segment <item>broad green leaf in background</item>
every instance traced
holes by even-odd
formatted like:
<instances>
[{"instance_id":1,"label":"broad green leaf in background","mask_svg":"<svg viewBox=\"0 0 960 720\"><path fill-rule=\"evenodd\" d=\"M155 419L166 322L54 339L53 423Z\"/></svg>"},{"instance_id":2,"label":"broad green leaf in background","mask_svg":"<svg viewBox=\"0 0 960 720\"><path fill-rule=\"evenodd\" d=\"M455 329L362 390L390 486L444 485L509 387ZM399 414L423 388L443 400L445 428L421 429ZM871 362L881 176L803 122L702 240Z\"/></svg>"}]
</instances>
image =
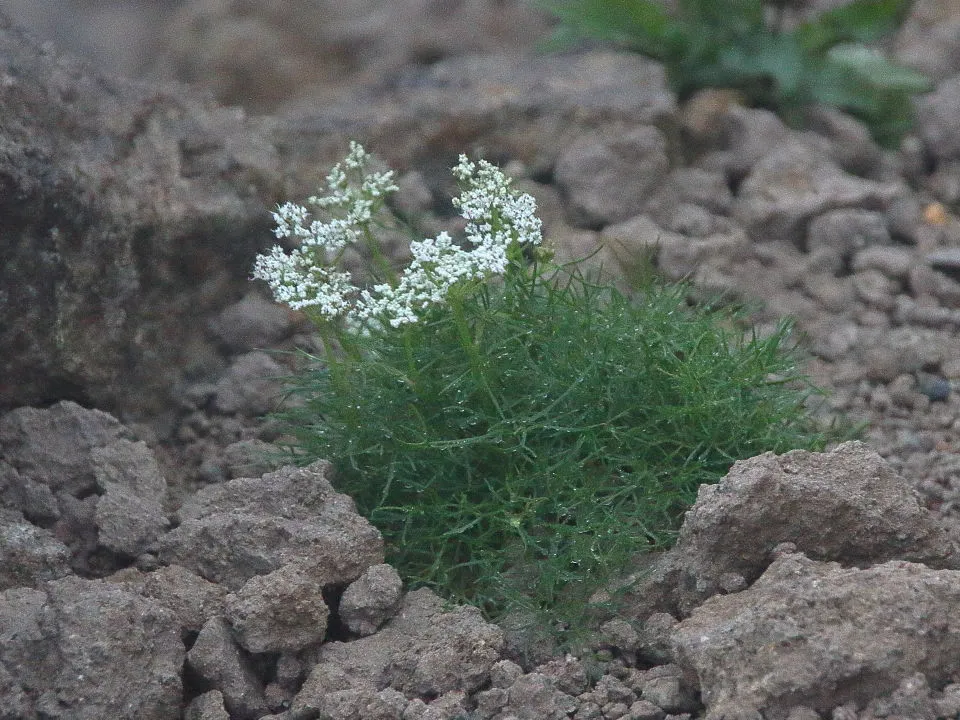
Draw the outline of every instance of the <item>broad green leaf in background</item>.
<instances>
[{"instance_id":1,"label":"broad green leaf in background","mask_svg":"<svg viewBox=\"0 0 960 720\"><path fill-rule=\"evenodd\" d=\"M896 30L911 6L910 0L857 0L823 13L791 30L768 26L764 12L777 3L756 0L676 0L674 13L669 14L661 3L648 0L542 0L538 3L562 21L554 36L554 48L562 41L567 47L578 38L610 43L651 56L664 64L671 87L682 100L704 87L735 88L748 104L777 110L790 124L802 120L804 106L820 103L851 112L867 123L877 141L893 148L911 127L913 112L910 96L931 90L931 83L918 72L894 64L878 50L863 43L874 42Z\"/></svg>"},{"instance_id":2,"label":"broad green leaf in background","mask_svg":"<svg viewBox=\"0 0 960 720\"><path fill-rule=\"evenodd\" d=\"M815 19L800 26L797 32L804 47L811 52L821 53L835 45L846 42L869 42L878 40L894 32L904 19L911 5L910 0L856 0L850 3L821 14Z\"/></svg>"},{"instance_id":3,"label":"broad green leaf in background","mask_svg":"<svg viewBox=\"0 0 960 720\"><path fill-rule=\"evenodd\" d=\"M579 38L589 38L603 42L611 42L660 59L666 50L665 43L670 34L672 21L660 3L647 0L539 0L536 4L559 18L561 22L547 46L570 47Z\"/></svg>"},{"instance_id":4,"label":"broad green leaf in background","mask_svg":"<svg viewBox=\"0 0 960 720\"><path fill-rule=\"evenodd\" d=\"M711 31L715 38L723 36L744 37L764 28L764 12L763 3L759 0L728 0L724 2L705 2L701 0L677 0L677 17L680 22L698 26L700 30Z\"/></svg>"},{"instance_id":5,"label":"broad green leaf in background","mask_svg":"<svg viewBox=\"0 0 960 720\"><path fill-rule=\"evenodd\" d=\"M932 88L932 83L926 76L914 70L896 65L888 60L883 54L873 48L857 44L840 44L830 49L827 54L829 61L838 66L847 68L856 74L861 80L878 89L911 93L929 92Z\"/></svg>"}]
</instances>

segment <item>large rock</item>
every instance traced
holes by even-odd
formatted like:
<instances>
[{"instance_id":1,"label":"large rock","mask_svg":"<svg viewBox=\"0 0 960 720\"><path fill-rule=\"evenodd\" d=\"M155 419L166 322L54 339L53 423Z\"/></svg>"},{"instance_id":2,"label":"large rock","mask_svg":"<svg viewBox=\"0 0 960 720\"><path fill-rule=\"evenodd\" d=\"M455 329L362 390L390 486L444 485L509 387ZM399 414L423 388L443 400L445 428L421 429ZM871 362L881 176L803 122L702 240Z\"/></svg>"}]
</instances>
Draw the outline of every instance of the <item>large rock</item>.
<instances>
[{"instance_id":1,"label":"large rock","mask_svg":"<svg viewBox=\"0 0 960 720\"><path fill-rule=\"evenodd\" d=\"M551 173L565 149L595 131L630 133L637 129L654 125L670 138L676 133L676 104L674 95L667 89L663 66L631 52L593 51L561 55L493 54L452 58L405 75L385 88L373 104L368 94L361 94L342 103L325 107L322 115L289 115L276 134L278 141L291 144L297 151L288 163L316 162L312 148L320 130L333 124L353 126L356 137L367 138L371 150L376 150L393 168L422 167L427 185L445 192L453 187L448 170L461 152L479 155L495 147L500 157L521 160L533 174Z\"/></svg>"},{"instance_id":2,"label":"large rock","mask_svg":"<svg viewBox=\"0 0 960 720\"><path fill-rule=\"evenodd\" d=\"M644 617L654 610L678 611L684 616L714 594L742 589L759 577L773 559L776 547L787 542L813 559L863 567L895 559L923 562L935 567L956 567L957 558L952 544L934 516L919 504L917 493L874 452L859 442L848 442L828 453L793 451L779 456L769 453L735 463L728 475L715 485L702 485L695 505L687 512L676 546L645 571L630 594L631 614Z\"/></svg>"},{"instance_id":3,"label":"large rock","mask_svg":"<svg viewBox=\"0 0 960 720\"><path fill-rule=\"evenodd\" d=\"M143 553L169 527L164 508L168 487L153 454L144 443L130 440L130 431L109 414L96 410L88 410L68 400L46 408L19 408L0 417L0 451L7 460L0 468L0 502L22 513L24 517L45 530L50 530L70 549L72 565L77 572L105 574ZM94 554L99 555L91 566Z\"/></svg>"},{"instance_id":4,"label":"large rock","mask_svg":"<svg viewBox=\"0 0 960 720\"><path fill-rule=\"evenodd\" d=\"M0 590L25 586L32 587L41 582L60 578L70 574L69 558L70 553L67 547L56 539L53 534L28 522L19 512L0 507Z\"/></svg>"},{"instance_id":5,"label":"large rock","mask_svg":"<svg viewBox=\"0 0 960 720\"><path fill-rule=\"evenodd\" d=\"M274 410L279 406L283 392L283 388L278 379L288 373L266 353L254 351L239 356L216 385L213 401L214 408L220 413L259 416Z\"/></svg>"},{"instance_id":6,"label":"large rock","mask_svg":"<svg viewBox=\"0 0 960 720\"><path fill-rule=\"evenodd\" d=\"M0 116L4 117L0 158L0 214L3 218L4 263L0 269L0 345L12 351L0 355L0 409L70 398L113 410L124 408L143 414L158 409L191 354L208 344L201 323L186 321L221 309L230 277L244 278L269 221L263 198L274 192L280 162L276 150L263 137L264 122L249 120L238 110L220 108L179 87L160 88L101 75L34 42L0 14L0 54L5 60L0 80Z\"/></svg>"},{"instance_id":7,"label":"large rock","mask_svg":"<svg viewBox=\"0 0 960 720\"><path fill-rule=\"evenodd\" d=\"M107 582L115 583L137 595L155 600L170 611L182 636L197 633L212 618L221 615L227 590L179 566L172 565L149 572L142 572L132 568L122 570L106 578Z\"/></svg>"},{"instance_id":8,"label":"large rock","mask_svg":"<svg viewBox=\"0 0 960 720\"><path fill-rule=\"evenodd\" d=\"M354 503L348 496L335 492L328 479L330 463L319 462L305 468L286 467L258 478L241 478L203 488L180 508L180 525L160 540L158 550L161 561L182 566L235 592L254 576L268 574L295 560L303 560L320 585L346 585L359 577L369 567L383 562L383 541L379 532L356 512Z\"/></svg>"},{"instance_id":9,"label":"large rock","mask_svg":"<svg viewBox=\"0 0 960 720\"><path fill-rule=\"evenodd\" d=\"M742 184L734 206L734 214L755 241L786 240L800 245L805 235L807 223L814 217L830 210L853 207L870 210L884 210L908 191L901 183L868 180L844 172L822 152L804 142L793 140L769 149L766 155L754 164Z\"/></svg>"},{"instance_id":10,"label":"large rock","mask_svg":"<svg viewBox=\"0 0 960 720\"><path fill-rule=\"evenodd\" d=\"M8 717L74 720L100 720L107 717L128 720L168 720L179 715L182 698L181 672L186 652L172 614L156 601L138 596L119 586L97 581L66 578L47 583L38 589L18 588L0 593L0 669L0 686L4 691L4 710Z\"/></svg>"},{"instance_id":11,"label":"large rock","mask_svg":"<svg viewBox=\"0 0 960 720\"><path fill-rule=\"evenodd\" d=\"M748 591L711 598L674 629L673 638L677 661L698 680L708 719L761 717L784 720L796 705L826 712L849 701L859 704L896 690L902 681L920 672L934 685L943 684L960 669L960 631L954 619L960 598L960 571L934 570L919 564L894 561L863 570L814 561L799 553L782 555Z\"/></svg>"},{"instance_id":12,"label":"large rock","mask_svg":"<svg viewBox=\"0 0 960 720\"><path fill-rule=\"evenodd\" d=\"M406 595L396 616L374 635L349 642L330 642L321 646L316 653L317 663L293 703L292 710L297 713L318 712L328 704L332 693L347 692L349 696L341 699L354 705L367 701L368 695L388 686L407 695L431 698L450 692L475 692L489 682L491 667L499 660L503 644L503 632L496 626L485 622L476 608L465 606L447 609L443 600L427 589L421 589Z\"/></svg>"},{"instance_id":13,"label":"large rock","mask_svg":"<svg viewBox=\"0 0 960 720\"><path fill-rule=\"evenodd\" d=\"M91 456L98 488L103 494L97 504L96 517L99 544L111 551L130 557L135 557L143 553L167 528L169 524L162 507L166 498L167 484L152 453L143 442L118 440L112 444L93 450Z\"/></svg>"},{"instance_id":14,"label":"large rock","mask_svg":"<svg viewBox=\"0 0 960 720\"><path fill-rule=\"evenodd\" d=\"M15 468L21 477L46 486L56 495L66 493L75 496L83 496L95 491L97 481L93 466L92 454L95 449L104 447L118 440L130 438L130 432L114 417L104 412L84 408L74 402L63 401L46 408L20 408L0 416L0 450L7 463ZM29 513L30 507L19 508Z\"/></svg>"},{"instance_id":15,"label":"large rock","mask_svg":"<svg viewBox=\"0 0 960 720\"><path fill-rule=\"evenodd\" d=\"M196 698L189 704L184 713L184 720L230 720L230 716L225 707L223 694L217 690L212 690L204 693Z\"/></svg>"},{"instance_id":16,"label":"large rock","mask_svg":"<svg viewBox=\"0 0 960 720\"><path fill-rule=\"evenodd\" d=\"M806 236L805 248L810 254L830 252L835 253L838 259L838 268L849 262L854 253L864 248L889 245L892 243L885 217L882 213L856 209L844 209L826 212L814 219L809 225Z\"/></svg>"},{"instance_id":17,"label":"large rock","mask_svg":"<svg viewBox=\"0 0 960 720\"><path fill-rule=\"evenodd\" d=\"M188 0L179 4L161 31L166 50L153 74L166 74L210 89L224 104L241 105L257 112L273 112L280 102L298 102L303 105L327 102L350 86L380 77L394 75L409 65L430 64L443 58L481 51L509 50L530 45L548 32L549 18L523 0L505 0L492 4L486 0L459 1L454 9L421 0L395 0L389 3L367 0L322 0L306 3L272 1L250 5L243 2L215 0Z\"/></svg>"},{"instance_id":18,"label":"large rock","mask_svg":"<svg viewBox=\"0 0 960 720\"><path fill-rule=\"evenodd\" d=\"M209 686L222 693L223 704L232 716L244 720L253 720L267 714L267 704L262 685L249 658L235 644L229 625L219 616L209 620L201 630L187 656L188 666Z\"/></svg>"},{"instance_id":19,"label":"large rock","mask_svg":"<svg viewBox=\"0 0 960 720\"><path fill-rule=\"evenodd\" d=\"M618 133L610 138L600 135L589 135L579 139L563 151L556 165L556 181L566 197L568 217L573 226L597 229L614 222L622 221L640 212L653 188L660 184L670 169L667 140L656 127L648 126L638 128L626 134Z\"/></svg>"},{"instance_id":20,"label":"large rock","mask_svg":"<svg viewBox=\"0 0 960 720\"><path fill-rule=\"evenodd\" d=\"M535 672L521 676L508 690L508 710L520 720L566 720L577 710L578 704L573 697L557 688L553 679L541 673Z\"/></svg>"},{"instance_id":21,"label":"large rock","mask_svg":"<svg viewBox=\"0 0 960 720\"><path fill-rule=\"evenodd\" d=\"M692 144L705 153L698 159L697 165L708 170L722 173L725 177L738 182L748 175L755 164L773 148L781 146L789 137L790 131L779 117L770 110L747 108L740 104L730 93L707 89L694 95L684 108L683 123Z\"/></svg>"},{"instance_id":22,"label":"large rock","mask_svg":"<svg viewBox=\"0 0 960 720\"><path fill-rule=\"evenodd\" d=\"M269 574L256 576L247 581L243 587L226 597L224 611L239 644L251 653L284 652L294 653L321 642L326 634L329 611L322 594L324 582L329 580L324 576L324 568L309 562L300 561L287 564Z\"/></svg>"},{"instance_id":23,"label":"large rock","mask_svg":"<svg viewBox=\"0 0 960 720\"><path fill-rule=\"evenodd\" d=\"M401 601L402 589L402 581L396 570L390 565L383 564L369 567L362 576L348 586L341 597L339 608L340 621L353 633L362 636L373 634L390 618L394 615Z\"/></svg>"},{"instance_id":24,"label":"large rock","mask_svg":"<svg viewBox=\"0 0 960 720\"><path fill-rule=\"evenodd\" d=\"M239 301L227 307L209 323L210 329L225 347L232 352L246 352L269 347L290 333L294 314L288 308L269 301L259 293L251 291Z\"/></svg>"}]
</instances>

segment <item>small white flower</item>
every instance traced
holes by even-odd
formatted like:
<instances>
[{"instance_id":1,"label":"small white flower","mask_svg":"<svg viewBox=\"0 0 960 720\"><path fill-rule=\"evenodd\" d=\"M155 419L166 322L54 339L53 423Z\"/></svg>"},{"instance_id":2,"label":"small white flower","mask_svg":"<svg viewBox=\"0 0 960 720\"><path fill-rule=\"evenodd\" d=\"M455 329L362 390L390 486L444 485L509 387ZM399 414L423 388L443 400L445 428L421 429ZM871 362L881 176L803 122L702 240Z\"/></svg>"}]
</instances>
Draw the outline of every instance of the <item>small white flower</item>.
<instances>
[{"instance_id":1,"label":"small white flower","mask_svg":"<svg viewBox=\"0 0 960 720\"><path fill-rule=\"evenodd\" d=\"M339 210L346 213L345 220L352 224L364 224L370 222L382 198L398 189L393 179L395 174L391 171L376 173L367 173L367 167L372 158L358 142L351 141L349 154L345 160L335 166L327 176L328 194L322 197L314 196L308 198L308 202L316 207L328 210Z\"/></svg>"},{"instance_id":2,"label":"small white flower","mask_svg":"<svg viewBox=\"0 0 960 720\"><path fill-rule=\"evenodd\" d=\"M410 244L411 262L394 285L383 283L361 290L353 285L349 274L333 269L345 246L359 241L379 210L384 197L397 189L392 172L368 173L369 156L360 144L352 141L348 157L327 175L328 196L308 198L309 205L344 215L327 221L312 220L305 207L288 202L273 212L277 238L300 239L301 246L287 254L280 246L257 258L253 277L267 282L277 300L295 309L311 309L328 320L343 320L348 328L358 331L373 327L397 327L418 321L419 314L431 306L445 302L452 288L463 282L482 281L505 272L510 262L509 250L516 245L540 245L542 238L541 224L533 197L511 190L511 182L500 169L483 160L473 164L462 154L452 172L462 184L462 194L453 201L467 221L465 232L468 248L462 248L446 233Z\"/></svg>"},{"instance_id":3,"label":"small white flower","mask_svg":"<svg viewBox=\"0 0 960 720\"><path fill-rule=\"evenodd\" d=\"M532 195L513 192L510 187L512 181L498 168L483 160L476 164L469 161L465 155L461 155L457 166L453 167L453 174L465 184L466 188L459 198L452 201L468 222L465 231L468 239L473 245L500 247L508 246L513 242L523 245L539 245L542 241L542 223L536 215L536 204Z\"/></svg>"},{"instance_id":4,"label":"small white flower","mask_svg":"<svg viewBox=\"0 0 960 720\"><path fill-rule=\"evenodd\" d=\"M349 153L344 162L347 168L356 169L363 169L370 157L361 144L355 141L351 141Z\"/></svg>"},{"instance_id":5,"label":"small white flower","mask_svg":"<svg viewBox=\"0 0 960 720\"><path fill-rule=\"evenodd\" d=\"M253 278L267 281L277 301L297 310L312 308L327 320L334 320L344 315L351 307L351 296L357 293L349 274L332 270L317 262L313 254L297 248L288 254L280 246L274 246L268 254L258 256L254 267Z\"/></svg>"},{"instance_id":6,"label":"small white flower","mask_svg":"<svg viewBox=\"0 0 960 720\"><path fill-rule=\"evenodd\" d=\"M297 236L297 229L302 227L308 215L306 208L289 202L282 205L278 206L277 211L272 213L276 226L274 233L278 239L287 238L291 238Z\"/></svg>"}]
</instances>

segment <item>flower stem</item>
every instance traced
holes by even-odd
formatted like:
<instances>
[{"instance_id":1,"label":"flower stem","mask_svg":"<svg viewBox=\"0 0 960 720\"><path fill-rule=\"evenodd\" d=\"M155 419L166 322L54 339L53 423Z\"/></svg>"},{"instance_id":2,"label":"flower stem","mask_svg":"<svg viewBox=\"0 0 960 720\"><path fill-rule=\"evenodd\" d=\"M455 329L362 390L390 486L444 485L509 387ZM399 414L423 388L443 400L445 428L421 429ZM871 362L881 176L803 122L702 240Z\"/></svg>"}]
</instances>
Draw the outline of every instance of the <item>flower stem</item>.
<instances>
[{"instance_id":1,"label":"flower stem","mask_svg":"<svg viewBox=\"0 0 960 720\"><path fill-rule=\"evenodd\" d=\"M350 402L352 389L348 376L348 370L351 365L355 366L360 360L359 351L350 341L345 338L346 333L339 333L326 322L317 324L318 331L323 345L327 368L331 381L331 386L337 398L337 402L344 407L347 424L351 427L357 427L360 421L359 414L359 408ZM339 357L337 350L338 344L347 357Z\"/></svg>"},{"instance_id":2,"label":"flower stem","mask_svg":"<svg viewBox=\"0 0 960 720\"><path fill-rule=\"evenodd\" d=\"M461 346L467 354L470 363L471 371L478 384L482 386L498 416L502 416L502 412L498 401L489 384L484 368L484 363L477 347L474 335L471 331L464 309L463 298L451 296L448 301L457 328Z\"/></svg>"},{"instance_id":3,"label":"flower stem","mask_svg":"<svg viewBox=\"0 0 960 720\"><path fill-rule=\"evenodd\" d=\"M378 279L382 279L395 288L398 283L398 276L385 253L379 241L370 229L369 224L363 224L362 229L365 244L371 255L371 259L376 270L379 275Z\"/></svg>"}]
</instances>

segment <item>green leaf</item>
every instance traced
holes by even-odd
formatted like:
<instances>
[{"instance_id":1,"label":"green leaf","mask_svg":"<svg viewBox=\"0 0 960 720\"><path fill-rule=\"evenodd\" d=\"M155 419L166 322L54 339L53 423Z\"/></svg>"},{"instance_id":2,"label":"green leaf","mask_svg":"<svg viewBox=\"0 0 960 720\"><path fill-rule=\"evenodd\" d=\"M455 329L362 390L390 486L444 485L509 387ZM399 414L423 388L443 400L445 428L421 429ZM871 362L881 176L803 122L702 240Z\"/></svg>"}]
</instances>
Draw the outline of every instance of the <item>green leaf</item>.
<instances>
[{"instance_id":1,"label":"green leaf","mask_svg":"<svg viewBox=\"0 0 960 720\"><path fill-rule=\"evenodd\" d=\"M776 99L784 97L793 97L797 95L807 69L805 55L794 37L787 35L763 35L753 39L747 47L747 54L742 55L744 66L738 70L745 75L749 74L762 76L769 79Z\"/></svg>"},{"instance_id":2,"label":"green leaf","mask_svg":"<svg viewBox=\"0 0 960 720\"><path fill-rule=\"evenodd\" d=\"M911 6L909 0L855 0L825 13L787 33L768 27L765 11L770 3L763 0L674 0L669 14L660 3L647 0L539 0L539 4L559 17L562 24L553 38L568 45L577 38L586 38L629 48L662 61L671 87L681 100L704 87L724 87L738 90L749 104L775 109L788 122L800 122L804 106L818 102L852 112L866 121L877 139L890 146L911 122L909 95L932 90L931 81L916 71L895 64L867 45L895 30Z\"/></svg>"},{"instance_id":3,"label":"green leaf","mask_svg":"<svg viewBox=\"0 0 960 720\"><path fill-rule=\"evenodd\" d=\"M841 65L831 64L823 62L818 68L810 83L810 98L812 102L848 110L855 109L863 111L872 109L876 105L868 100L875 94L871 92L869 87L864 86L850 69Z\"/></svg>"},{"instance_id":4,"label":"green leaf","mask_svg":"<svg viewBox=\"0 0 960 720\"><path fill-rule=\"evenodd\" d=\"M563 24L562 34L554 34L555 38L565 41L572 37L615 43L656 58L663 56L667 39L675 33L674 23L660 4L649 0L538 0L535 4L559 18Z\"/></svg>"},{"instance_id":5,"label":"green leaf","mask_svg":"<svg viewBox=\"0 0 960 720\"><path fill-rule=\"evenodd\" d=\"M677 15L680 21L694 25L701 31L707 32L712 40L718 45L724 42L723 37L745 37L764 28L764 8L761 0L728 0L724 2L706 2L702 0L677 0Z\"/></svg>"},{"instance_id":6,"label":"green leaf","mask_svg":"<svg viewBox=\"0 0 960 720\"><path fill-rule=\"evenodd\" d=\"M868 125L875 140L884 147L896 148L904 134L910 130L914 122L913 108L910 98L911 93L901 87L882 87L875 84L861 74L862 70L858 70L844 63L832 62L828 59L817 71L815 81L811 83L811 102L834 106L852 114L862 120ZM893 67L898 72L904 69Z\"/></svg>"},{"instance_id":7,"label":"green leaf","mask_svg":"<svg viewBox=\"0 0 960 720\"><path fill-rule=\"evenodd\" d=\"M801 25L796 32L802 44L808 51L820 53L841 42L867 42L879 39L896 30L910 8L910 0L855 0L850 3L823 13L813 20Z\"/></svg>"},{"instance_id":8,"label":"green leaf","mask_svg":"<svg viewBox=\"0 0 960 720\"><path fill-rule=\"evenodd\" d=\"M917 71L894 64L876 49L856 44L842 44L831 49L827 54L828 63L846 69L857 75L859 80L877 89L887 91L896 91L912 94L926 92L932 90L932 83L927 77Z\"/></svg>"},{"instance_id":9,"label":"green leaf","mask_svg":"<svg viewBox=\"0 0 960 720\"><path fill-rule=\"evenodd\" d=\"M903 94L894 94L884 98L880 104L880 108L877 116L873 118L864 118L870 125L875 138L881 146L897 149L903 136L912 129L914 122L914 108L908 97Z\"/></svg>"}]
</instances>

